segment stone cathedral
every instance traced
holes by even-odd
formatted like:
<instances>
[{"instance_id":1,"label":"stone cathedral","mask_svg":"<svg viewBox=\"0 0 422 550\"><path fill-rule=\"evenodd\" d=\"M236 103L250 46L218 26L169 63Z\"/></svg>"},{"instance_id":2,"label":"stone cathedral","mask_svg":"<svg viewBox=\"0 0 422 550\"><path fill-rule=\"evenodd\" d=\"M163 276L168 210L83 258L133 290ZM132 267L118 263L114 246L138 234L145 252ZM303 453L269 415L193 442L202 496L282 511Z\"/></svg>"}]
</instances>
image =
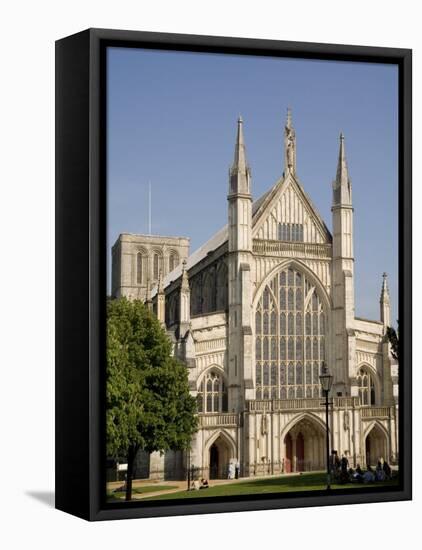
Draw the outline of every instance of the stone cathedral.
<instances>
[{"instance_id":1,"label":"stone cathedral","mask_svg":"<svg viewBox=\"0 0 422 550\"><path fill-rule=\"evenodd\" d=\"M229 175L227 225L190 256L187 238L121 234L113 247L113 295L140 298L153 308L173 342L175 355L186 363L192 395L196 396L199 415L199 429L193 440L189 458L180 452L138 456L138 477L183 478L188 459L202 477L226 478L230 462L238 464L241 476L258 476L302 471L323 470L325 466L325 411L319 380L322 364L326 364L333 377L329 423L330 447L347 456L351 466L375 464L381 456L392 464L398 464L398 365L391 353L385 329L390 325L390 300L386 273L382 279L379 321L355 317L354 296L354 251L352 187L346 160L344 135L340 135L339 153L332 195L332 234L317 212L296 173L296 136L289 110L284 130L284 173L266 193L254 202L250 170L246 156L242 118L238 120L234 159Z\"/></svg>"}]
</instances>

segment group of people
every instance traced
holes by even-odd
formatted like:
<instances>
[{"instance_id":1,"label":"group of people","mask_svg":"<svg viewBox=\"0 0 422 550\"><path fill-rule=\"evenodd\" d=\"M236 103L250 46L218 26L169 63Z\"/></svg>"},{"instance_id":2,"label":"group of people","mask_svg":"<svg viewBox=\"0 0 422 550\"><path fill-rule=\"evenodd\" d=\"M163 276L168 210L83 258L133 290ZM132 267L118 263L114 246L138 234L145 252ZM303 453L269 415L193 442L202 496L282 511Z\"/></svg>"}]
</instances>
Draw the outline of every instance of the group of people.
<instances>
[{"instance_id":1,"label":"group of people","mask_svg":"<svg viewBox=\"0 0 422 550\"><path fill-rule=\"evenodd\" d=\"M367 483L378 481L384 481L392 479L392 470L387 461L380 457L375 470L368 464L364 472L358 463L355 470L349 466L348 458L344 454L340 460L337 451L333 450L331 454L330 469L332 478L339 483L348 483L352 482Z\"/></svg>"},{"instance_id":2,"label":"group of people","mask_svg":"<svg viewBox=\"0 0 422 550\"><path fill-rule=\"evenodd\" d=\"M392 479L392 471L390 466L386 461L381 459L378 462L375 470L368 464L365 473L361 468L358 463L356 470L350 469L351 480L357 482L370 483L376 481L384 481Z\"/></svg>"},{"instance_id":3,"label":"group of people","mask_svg":"<svg viewBox=\"0 0 422 550\"><path fill-rule=\"evenodd\" d=\"M233 463L235 462L230 462L228 466L228 479L237 479L239 478L240 470L240 466L239 462Z\"/></svg>"}]
</instances>

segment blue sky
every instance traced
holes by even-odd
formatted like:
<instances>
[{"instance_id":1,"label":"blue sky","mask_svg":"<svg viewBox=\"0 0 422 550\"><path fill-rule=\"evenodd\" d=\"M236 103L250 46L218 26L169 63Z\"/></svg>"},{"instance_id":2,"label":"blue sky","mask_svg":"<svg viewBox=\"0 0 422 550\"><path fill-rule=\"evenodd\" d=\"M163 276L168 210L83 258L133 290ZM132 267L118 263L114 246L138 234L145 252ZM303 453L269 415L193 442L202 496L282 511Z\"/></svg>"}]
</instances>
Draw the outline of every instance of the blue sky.
<instances>
[{"instance_id":1,"label":"blue sky","mask_svg":"<svg viewBox=\"0 0 422 550\"><path fill-rule=\"evenodd\" d=\"M273 185L283 172L283 130L287 107L291 106L297 139L297 172L299 179L331 230L331 182L335 178L340 132L344 132L349 171L352 180L355 215L355 280L356 316L379 319L379 298L383 271L388 272L392 307L392 321L397 318L398 250L398 158L397 154L398 94L398 74L396 66L375 64L157 51L111 47L108 51L108 169L108 250L121 232L144 233L148 232L148 181L152 187L152 234L190 236L192 253L227 221L227 205L228 169L232 161L238 114L243 116L247 156L252 172L252 192L255 199Z\"/></svg>"}]
</instances>

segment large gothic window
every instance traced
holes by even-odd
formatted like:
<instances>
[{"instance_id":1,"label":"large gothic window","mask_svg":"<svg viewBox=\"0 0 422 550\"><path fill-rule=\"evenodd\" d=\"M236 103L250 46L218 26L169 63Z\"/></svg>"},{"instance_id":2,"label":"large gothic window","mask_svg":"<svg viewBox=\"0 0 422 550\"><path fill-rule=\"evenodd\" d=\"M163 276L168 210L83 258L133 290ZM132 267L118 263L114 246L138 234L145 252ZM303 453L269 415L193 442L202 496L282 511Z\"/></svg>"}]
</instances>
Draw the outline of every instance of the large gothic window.
<instances>
[{"instance_id":1,"label":"large gothic window","mask_svg":"<svg viewBox=\"0 0 422 550\"><path fill-rule=\"evenodd\" d=\"M357 382L360 400L362 405L375 405L375 386L371 375L368 370L363 367L359 369L357 377Z\"/></svg>"},{"instance_id":2,"label":"large gothic window","mask_svg":"<svg viewBox=\"0 0 422 550\"><path fill-rule=\"evenodd\" d=\"M210 370L203 379L198 390L197 399L197 404L198 412L205 412L207 413L227 411L227 392L223 378L220 374Z\"/></svg>"},{"instance_id":3,"label":"large gothic window","mask_svg":"<svg viewBox=\"0 0 422 550\"><path fill-rule=\"evenodd\" d=\"M275 276L265 288L258 303L255 316L256 399L312 398L320 396L320 387L319 376L322 363L325 359L325 346L326 320L322 302L314 286L301 272L291 268L287 268Z\"/></svg>"}]
</instances>

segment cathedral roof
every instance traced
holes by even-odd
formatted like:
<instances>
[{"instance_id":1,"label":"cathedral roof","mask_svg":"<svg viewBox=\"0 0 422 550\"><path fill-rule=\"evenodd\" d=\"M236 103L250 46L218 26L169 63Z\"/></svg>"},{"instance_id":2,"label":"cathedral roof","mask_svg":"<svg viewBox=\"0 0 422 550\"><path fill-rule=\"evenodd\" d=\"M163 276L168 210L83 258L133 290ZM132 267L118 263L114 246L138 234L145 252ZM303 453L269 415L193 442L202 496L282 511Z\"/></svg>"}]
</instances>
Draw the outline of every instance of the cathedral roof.
<instances>
[{"instance_id":1,"label":"cathedral roof","mask_svg":"<svg viewBox=\"0 0 422 550\"><path fill-rule=\"evenodd\" d=\"M228 239L228 226L226 224L219 230L207 241L189 256L186 261L186 269L188 270L205 258L208 254L223 245ZM165 289L172 281L176 280L181 276L183 267L180 263L176 268L165 276L163 280L163 285ZM267 191L252 204L253 218L260 207L266 200L266 199L272 192L275 186ZM152 294L155 296L156 290L155 288Z\"/></svg>"},{"instance_id":2,"label":"cathedral roof","mask_svg":"<svg viewBox=\"0 0 422 550\"><path fill-rule=\"evenodd\" d=\"M215 250L228 241L228 228L227 224L218 231L205 243L191 254L186 261L186 269L188 270L194 266L207 256L211 252ZM173 281L177 280L182 274L183 265L179 264L175 269L167 274L163 281L164 288L168 286ZM153 293L153 296L156 292L156 287Z\"/></svg>"}]
</instances>

